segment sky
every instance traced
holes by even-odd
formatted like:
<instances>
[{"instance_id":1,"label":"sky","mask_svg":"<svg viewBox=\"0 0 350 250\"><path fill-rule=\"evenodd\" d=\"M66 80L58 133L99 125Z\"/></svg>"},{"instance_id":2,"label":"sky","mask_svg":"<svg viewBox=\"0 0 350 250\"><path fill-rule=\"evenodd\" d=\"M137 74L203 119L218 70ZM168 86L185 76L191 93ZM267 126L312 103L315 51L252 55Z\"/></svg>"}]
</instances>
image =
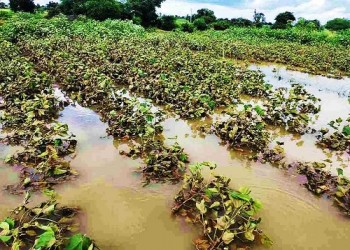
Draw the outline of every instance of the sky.
<instances>
[{"instance_id":1,"label":"sky","mask_svg":"<svg viewBox=\"0 0 350 250\"><path fill-rule=\"evenodd\" d=\"M208 8L214 11L216 16L222 18L232 18L243 17L248 19L252 19L254 9L265 14L267 21L273 22L277 14L286 11L292 11L297 18L302 17L309 19L319 19L323 24L328 20L338 17L350 18L350 0L166 0L162 5L158 12L164 14L168 14L184 16L191 13L191 9L194 14L199 8ZM37 3L42 4L47 4L50 0L33 0ZM0 0L1 1L8 2L8 0Z\"/></svg>"}]
</instances>

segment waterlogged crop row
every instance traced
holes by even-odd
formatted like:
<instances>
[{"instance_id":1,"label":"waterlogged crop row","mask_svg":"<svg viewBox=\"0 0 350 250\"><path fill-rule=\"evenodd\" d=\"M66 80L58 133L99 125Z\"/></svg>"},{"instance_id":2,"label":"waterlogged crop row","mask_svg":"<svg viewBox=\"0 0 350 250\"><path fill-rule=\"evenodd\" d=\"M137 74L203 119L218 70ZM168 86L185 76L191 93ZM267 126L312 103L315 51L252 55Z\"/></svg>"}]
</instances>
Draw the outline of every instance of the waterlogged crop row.
<instances>
[{"instance_id":1,"label":"waterlogged crop row","mask_svg":"<svg viewBox=\"0 0 350 250\"><path fill-rule=\"evenodd\" d=\"M72 227L73 220L78 211L74 208L59 206L56 200L54 191L49 189L54 185L71 179L77 174L71 168L65 157L75 151L76 142L69 133L67 124L56 123L55 119L64 104L55 97L52 85L45 73L39 73L34 70L32 64L25 58L20 55L18 50L11 44L7 42L0 42L0 93L1 97L0 114L1 123L7 135L1 139L2 143L22 146L22 150L17 153L8 156L5 161L20 169L20 183L6 188L13 193L21 193L26 192L26 196L22 205L12 211L11 216L0 222L0 242L14 249L22 249L31 247L35 249L62 248L73 250L78 245L85 245L81 249L95 249L94 243L88 237L78 234L68 238L74 231ZM47 201L33 208L27 206L31 191L35 191L41 189L45 189L45 193L51 198Z\"/></svg>"},{"instance_id":2,"label":"waterlogged crop row","mask_svg":"<svg viewBox=\"0 0 350 250\"><path fill-rule=\"evenodd\" d=\"M287 40L271 38L262 38L259 36L252 36L246 33L236 32L237 30L234 29L223 32L212 31L192 33L194 34L173 33L159 34L157 36L172 40L176 39L180 43L183 48L189 48L194 51L204 51L218 57L224 57L257 63L262 62L268 62L284 64L289 68L303 71L311 74L326 75L332 77L350 76L350 59L349 57L350 49L349 45L331 44L324 42L320 42L308 44L303 44L301 41L291 42Z\"/></svg>"}]
</instances>

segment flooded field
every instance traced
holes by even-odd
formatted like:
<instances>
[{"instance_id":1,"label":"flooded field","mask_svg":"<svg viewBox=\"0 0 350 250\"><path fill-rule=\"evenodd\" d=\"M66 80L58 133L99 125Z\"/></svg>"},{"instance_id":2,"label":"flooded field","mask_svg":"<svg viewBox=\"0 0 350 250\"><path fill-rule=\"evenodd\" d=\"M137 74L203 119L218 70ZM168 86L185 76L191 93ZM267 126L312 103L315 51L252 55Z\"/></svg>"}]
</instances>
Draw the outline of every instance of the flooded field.
<instances>
[{"instance_id":1,"label":"flooded field","mask_svg":"<svg viewBox=\"0 0 350 250\"><path fill-rule=\"evenodd\" d=\"M198 229L171 215L171 209L173 198L181 185L155 184L143 187L140 174L134 171L144 163L139 159L134 160L119 154L119 150L125 150L129 147L126 140L113 140L106 132L108 125L102 122L98 114L91 110L77 105L69 105L60 114L59 122L68 124L70 130L75 136L78 143L76 152L71 156L71 167L79 173L77 180L57 186L56 189L60 196L59 203L81 207L81 231L92 237L101 249L163 249L186 250L194 249L191 242L198 236ZM348 219L325 197L318 198L310 193L303 185L306 177L266 164L259 163L248 160L243 151L229 149L215 134L200 134L196 128L204 123L213 123L211 119L189 121L169 116L163 123L165 143L170 145L176 141L185 149L191 163L207 161L217 162L218 166L215 172L231 178L233 188L244 186L251 187L253 196L262 201L264 207L258 215L263 218L261 228L274 240L273 250L282 249L286 250L299 249L348 249L350 242L350 225ZM350 112L350 107L347 97L350 91L350 79L337 80L314 76L282 69L275 70L274 66L254 66L250 69L260 70L266 75L265 80L275 87L290 87L291 83L299 83L305 86L308 91L321 99L321 111L317 120L310 126L318 130L331 120L340 117L346 118ZM315 146L316 139L314 134L294 135L283 130L270 127L276 141L284 142L287 162L300 161L321 161L331 157L332 163L328 166L334 173L338 167L344 167L345 175L350 176L348 168L350 155L331 153ZM6 217L9 210L21 202L22 197L10 195L5 191L0 192L0 217ZM0 167L0 181L3 186L17 182L17 173L3 163ZM0 145L0 157L5 157L13 148ZM41 195L34 195L33 200L42 200ZM217 114L214 119L220 119L221 115Z\"/></svg>"}]
</instances>

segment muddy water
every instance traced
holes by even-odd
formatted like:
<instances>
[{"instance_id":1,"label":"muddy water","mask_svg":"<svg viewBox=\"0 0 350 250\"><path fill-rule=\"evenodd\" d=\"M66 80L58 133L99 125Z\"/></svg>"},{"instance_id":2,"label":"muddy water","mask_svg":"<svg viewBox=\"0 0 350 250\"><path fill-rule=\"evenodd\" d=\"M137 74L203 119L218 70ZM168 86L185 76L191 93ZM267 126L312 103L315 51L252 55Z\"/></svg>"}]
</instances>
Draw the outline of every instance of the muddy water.
<instances>
[{"instance_id":1,"label":"muddy water","mask_svg":"<svg viewBox=\"0 0 350 250\"><path fill-rule=\"evenodd\" d=\"M185 224L180 220L173 219L170 214L172 199L179 187L170 185L152 185L146 188L142 187L141 178L134 170L143 163L119 155L118 150L127 148L126 142L114 141L105 135L106 124L102 123L95 112L78 106L68 106L62 113L60 121L68 124L71 132L76 135L78 142L77 152L72 158L72 166L81 174L77 180L57 187L61 203L80 206L84 212L81 219L81 230L96 240L101 249L124 249L161 250L165 249L184 250L194 249L191 242L197 235L196 229ZM215 135L200 136L195 130L203 121L211 124L212 120L191 122L169 118L164 123L164 136L168 144L178 142L190 156L191 162L212 161L218 164L217 173L231 177L233 187L247 186L252 189L253 196L261 200L264 206L259 215L263 218L262 227L275 243L272 250L311 249L348 249L350 242L350 221L342 216L338 209L324 198L318 199L301 186L302 178L273 167L267 164L253 163L246 160L242 152L228 150ZM327 153L315 147L312 134L299 138L277 130L277 139L286 141L288 160L310 160L314 158L320 160L327 158ZM9 209L13 208L21 201L22 197L11 196L2 191L0 195L0 217L4 217ZM0 184L10 184L16 181L16 173L4 165L0 165ZM335 103L342 103L348 108L347 100L335 90L313 92L318 97L323 98L322 94L329 93ZM0 156L3 157L14 148L0 146ZM322 100L322 112L330 112L331 107L323 107L330 102ZM301 140L305 141L301 147L295 144ZM348 110L340 116L346 117ZM276 78L271 75L270 83ZM331 114L337 118L341 114ZM320 122L327 119L327 114ZM34 201L41 198L34 196ZM289 85L287 80L284 84Z\"/></svg>"}]
</instances>

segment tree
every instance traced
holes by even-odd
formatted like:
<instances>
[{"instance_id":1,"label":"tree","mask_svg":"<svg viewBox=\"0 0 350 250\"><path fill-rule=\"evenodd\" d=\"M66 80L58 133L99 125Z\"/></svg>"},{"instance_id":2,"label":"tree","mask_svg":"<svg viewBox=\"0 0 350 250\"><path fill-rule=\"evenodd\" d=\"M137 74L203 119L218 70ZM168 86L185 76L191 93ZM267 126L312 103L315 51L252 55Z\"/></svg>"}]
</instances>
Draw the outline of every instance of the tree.
<instances>
[{"instance_id":1,"label":"tree","mask_svg":"<svg viewBox=\"0 0 350 250\"><path fill-rule=\"evenodd\" d=\"M9 3L10 7L12 11L16 12L20 11L33 13L36 7L33 0L10 0Z\"/></svg>"},{"instance_id":2,"label":"tree","mask_svg":"<svg viewBox=\"0 0 350 250\"><path fill-rule=\"evenodd\" d=\"M193 23L193 24L197 30L201 30L202 31L208 29L208 25L203 17L197 19L195 19Z\"/></svg>"},{"instance_id":3,"label":"tree","mask_svg":"<svg viewBox=\"0 0 350 250\"><path fill-rule=\"evenodd\" d=\"M163 30L170 31L175 29L176 27L176 20L175 16L169 15L164 15L158 18L158 20L157 27Z\"/></svg>"},{"instance_id":4,"label":"tree","mask_svg":"<svg viewBox=\"0 0 350 250\"><path fill-rule=\"evenodd\" d=\"M194 20L198 19L203 18L203 19L206 23L207 24L213 23L216 19L216 17L214 13L215 12L206 8L204 8L202 9L197 10L197 14L193 15L193 20Z\"/></svg>"},{"instance_id":5,"label":"tree","mask_svg":"<svg viewBox=\"0 0 350 250\"><path fill-rule=\"evenodd\" d=\"M180 27L181 31L191 33L194 31L194 24L189 22L189 21L182 23Z\"/></svg>"},{"instance_id":6,"label":"tree","mask_svg":"<svg viewBox=\"0 0 350 250\"><path fill-rule=\"evenodd\" d=\"M293 13L287 11L282 13L281 13L276 16L274 26L273 24L273 28L278 29L286 29L290 23L296 20L295 15L294 17Z\"/></svg>"},{"instance_id":7,"label":"tree","mask_svg":"<svg viewBox=\"0 0 350 250\"><path fill-rule=\"evenodd\" d=\"M112 19L116 19L121 17L122 9L121 3L117 2L114 0L89 0L84 4L85 14L86 16L93 19L98 20Z\"/></svg>"},{"instance_id":8,"label":"tree","mask_svg":"<svg viewBox=\"0 0 350 250\"><path fill-rule=\"evenodd\" d=\"M4 2L0 2L0 9L3 9L7 7L5 3Z\"/></svg>"},{"instance_id":9,"label":"tree","mask_svg":"<svg viewBox=\"0 0 350 250\"><path fill-rule=\"evenodd\" d=\"M121 18L123 7L121 3L115 0L61 0L61 4L60 4L59 8L64 14L69 15L85 15L90 18L98 20L104 20L110 18Z\"/></svg>"},{"instance_id":10,"label":"tree","mask_svg":"<svg viewBox=\"0 0 350 250\"><path fill-rule=\"evenodd\" d=\"M263 24L267 22L266 21L265 14L263 13L259 13L255 10L254 9L254 13L253 17L254 21L254 25L258 27L262 27Z\"/></svg>"},{"instance_id":11,"label":"tree","mask_svg":"<svg viewBox=\"0 0 350 250\"><path fill-rule=\"evenodd\" d=\"M146 27L150 26L155 25L157 20L158 16L156 13L156 8L162 7L161 6L161 4L166 0L129 0L125 3L124 8L124 12L123 16L126 18L131 19L140 18L141 20L141 24Z\"/></svg>"},{"instance_id":12,"label":"tree","mask_svg":"<svg viewBox=\"0 0 350 250\"><path fill-rule=\"evenodd\" d=\"M68 15L78 15L85 14L86 9L85 11L84 4L88 1L86 0L61 0L60 6L60 10L61 10L63 14Z\"/></svg>"},{"instance_id":13,"label":"tree","mask_svg":"<svg viewBox=\"0 0 350 250\"><path fill-rule=\"evenodd\" d=\"M326 23L325 28L331 30L335 31L339 31L343 30L350 29L350 20L343 18L334 18L336 19L331 20Z\"/></svg>"},{"instance_id":14,"label":"tree","mask_svg":"<svg viewBox=\"0 0 350 250\"><path fill-rule=\"evenodd\" d=\"M213 26L214 30L225 30L231 27L232 25L232 23L228 20L224 19L220 19L220 20L215 21L217 22L212 23L212 28Z\"/></svg>"},{"instance_id":15,"label":"tree","mask_svg":"<svg viewBox=\"0 0 350 250\"><path fill-rule=\"evenodd\" d=\"M58 3L56 2L51 1L46 5L46 9L48 13L47 12L47 17L50 18L51 18L57 15L61 12L60 9L60 7Z\"/></svg>"},{"instance_id":16,"label":"tree","mask_svg":"<svg viewBox=\"0 0 350 250\"><path fill-rule=\"evenodd\" d=\"M317 30L321 28L321 26L320 21L316 19L314 20L307 20L304 18L299 18L295 26L295 27L299 29L310 30Z\"/></svg>"},{"instance_id":17,"label":"tree","mask_svg":"<svg viewBox=\"0 0 350 250\"><path fill-rule=\"evenodd\" d=\"M242 27L249 27L253 26L253 22L250 20L243 18L234 18L229 21L231 22L233 26Z\"/></svg>"}]
</instances>

